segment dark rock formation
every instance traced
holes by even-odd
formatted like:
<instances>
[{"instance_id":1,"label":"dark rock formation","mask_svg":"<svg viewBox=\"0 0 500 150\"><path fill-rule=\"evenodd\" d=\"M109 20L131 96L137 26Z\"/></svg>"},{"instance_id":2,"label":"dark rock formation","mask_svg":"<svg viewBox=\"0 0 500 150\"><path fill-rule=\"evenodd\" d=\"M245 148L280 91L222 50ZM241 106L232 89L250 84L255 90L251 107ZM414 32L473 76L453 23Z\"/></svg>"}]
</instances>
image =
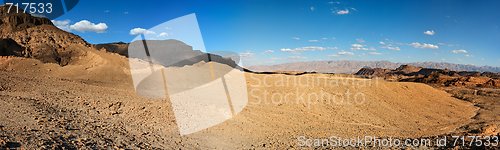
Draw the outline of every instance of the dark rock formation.
<instances>
[{"instance_id":1,"label":"dark rock formation","mask_svg":"<svg viewBox=\"0 0 500 150\"><path fill-rule=\"evenodd\" d=\"M103 50L114 53L116 53L123 56L128 57L128 48L129 44L127 43L121 42L117 42L115 43L111 43L95 44L94 46L96 49Z\"/></svg>"},{"instance_id":2,"label":"dark rock formation","mask_svg":"<svg viewBox=\"0 0 500 150\"><path fill-rule=\"evenodd\" d=\"M415 82L419 82L429 84L437 84L447 86L456 86L477 87L500 88L500 81L498 78L498 73L484 72L486 73L463 71L457 72L446 69L442 69L422 68L409 65L403 65L393 70L377 68L363 68L358 71L355 75L357 75L370 78L377 77L392 81Z\"/></svg>"},{"instance_id":3,"label":"dark rock formation","mask_svg":"<svg viewBox=\"0 0 500 150\"><path fill-rule=\"evenodd\" d=\"M0 39L0 56L19 56L24 57L26 54L23 53L25 48L24 48L18 44L13 40L9 38L10 39Z\"/></svg>"},{"instance_id":4,"label":"dark rock formation","mask_svg":"<svg viewBox=\"0 0 500 150\"><path fill-rule=\"evenodd\" d=\"M69 64L73 58L85 55L85 50L81 50L92 46L78 36L67 32L55 27L49 19L45 18L35 17L29 14L25 14L19 11L19 13L11 12L7 12L9 6L0 6L0 39L10 39L15 41L16 45L22 47L22 51L20 53L18 48L4 48L4 54L37 59L45 63L56 63L62 66ZM11 46L13 41L8 42ZM7 45L8 46L0 46L1 47L11 47Z\"/></svg>"}]
</instances>

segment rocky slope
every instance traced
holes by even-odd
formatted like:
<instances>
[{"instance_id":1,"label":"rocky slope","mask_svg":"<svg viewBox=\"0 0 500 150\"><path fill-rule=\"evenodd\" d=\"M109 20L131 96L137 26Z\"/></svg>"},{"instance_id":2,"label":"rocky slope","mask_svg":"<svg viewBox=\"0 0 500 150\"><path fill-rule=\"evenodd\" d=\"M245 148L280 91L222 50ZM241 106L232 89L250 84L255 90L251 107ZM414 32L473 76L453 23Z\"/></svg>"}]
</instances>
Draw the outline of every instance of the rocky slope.
<instances>
[{"instance_id":1,"label":"rocky slope","mask_svg":"<svg viewBox=\"0 0 500 150\"><path fill-rule=\"evenodd\" d=\"M31 16L30 14L7 12L9 6L0 6L0 39L3 41L10 41L8 42L3 42L1 47L20 46L22 50L16 49L19 52L11 53L2 53L6 55L11 55L37 59L45 63L55 63L62 66L67 65L72 62L73 59L85 55L85 50L76 48L75 47L91 48L91 45L78 36L61 30L54 26L50 20L46 18L42 18ZM3 44L7 44L7 46L3 45Z\"/></svg>"}]
</instances>

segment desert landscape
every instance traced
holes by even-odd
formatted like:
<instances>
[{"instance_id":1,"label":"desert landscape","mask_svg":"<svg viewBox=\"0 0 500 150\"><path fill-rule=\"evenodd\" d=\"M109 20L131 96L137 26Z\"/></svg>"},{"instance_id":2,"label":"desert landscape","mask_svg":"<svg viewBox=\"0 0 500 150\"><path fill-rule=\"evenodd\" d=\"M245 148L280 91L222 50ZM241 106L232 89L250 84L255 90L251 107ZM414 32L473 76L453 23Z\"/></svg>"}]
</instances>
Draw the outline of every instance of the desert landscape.
<instances>
[{"instance_id":1,"label":"desert landscape","mask_svg":"<svg viewBox=\"0 0 500 150\"><path fill-rule=\"evenodd\" d=\"M248 103L239 113L224 122L198 132L187 135L180 135L170 98L150 98L141 96L136 93L130 69L127 48L129 43L91 44L80 37L55 27L49 19L36 17L22 13L6 13L6 6L0 6L0 111L0 149L314 149L322 146L302 146L298 140L302 138L327 139L332 135L342 138L353 138L364 136L388 137L406 139L434 138L454 135L467 136L500 136L500 74L491 68L478 68L474 71L461 67L448 69L439 67L429 68L413 64L394 64L386 68L355 65L356 71L352 69L313 69L307 70L260 66L241 70L246 80L248 95ZM167 71L186 69L194 72L207 65L216 68L234 68L236 64L229 64L225 61L200 61L190 65L163 67ZM500 145L492 146L463 146L450 144L443 147L428 146L406 148L471 148L498 149Z\"/></svg>"}]
</instances>

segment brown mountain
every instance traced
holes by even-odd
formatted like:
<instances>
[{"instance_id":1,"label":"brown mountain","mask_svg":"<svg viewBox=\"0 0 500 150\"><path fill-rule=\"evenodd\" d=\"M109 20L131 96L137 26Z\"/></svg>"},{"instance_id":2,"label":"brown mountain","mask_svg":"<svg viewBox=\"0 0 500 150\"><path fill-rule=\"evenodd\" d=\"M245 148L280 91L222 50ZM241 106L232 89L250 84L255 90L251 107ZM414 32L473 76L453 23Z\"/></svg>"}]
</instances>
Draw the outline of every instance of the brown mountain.
<instances>
[{"instance_id":1,"label":"brown mountain","mask_svg":"<svg viewBox=\"0 0 500 150\"><path fill-rule=\"evenodd\" d=\"M500 72L500 67L484 66L479 66L459 64L448 63L442 62L425 62L403 63L397 63L386 61L357 61L342 60L338 61L321 61L299 62L289 63L274 65L253 66L247 67L253 71L265 71L269 72L276 71L290 71L309 72L332 73L349 73L347 74L356 73L360 69L365 67L376 68L389 69L393 69L398 67L402 65L407 65L426 68L445 69L460 71L467 71L490 72Z\"/></svg>"},{"instance_id":2,"label":"brown mountain","mask_svg":"<svg viewBox=\"0 0 500 150\"><path fill-rule=\"evenodd\" d=\"M169 40L147 40L150 51L156 51L155 54L164 57L162 61L156 61L166 66L174 66L181 67L187 65L192 65L199 62L206 62L211 61L216 62L227 65L231 67L240 69L242 68L236 64L239 62L239 58L236 53L224 52L217 52L205 53L199 50L194 50L192 47L181 41L171 39ZM111 43L95 44L94 47L100 50L118 54L129 58L129 47L132 47L132 51L138 50L142 50L142 41L134 41L130 43L119 42ZM132 52L132 57L134 57L134 52ZM144 60L147 58L139 58ZM137 53L135 56L139 56ZM156 56L152 56L153 58Z\"/></svg>"},{"instance_id":3,"label":"brown mountain","mask_svg":"<svg viewBox=\"0 0 500 150\"><path fill-rule=\"evenodd\" d=\"M6 6L0 6L0 38L2 41L2 47L9 47L13 46L16 47L17 52L2 52L2 55L11 55L37 59L45 63L56 63L62 66L67 65L75 58L84 55L82 48L89 48L92 46L78 36L64 31L55 27L49 19L36 17L29 14L19 13L7 13L8 7Z\"/></svg>"},{"instance_id":4,"label":"brown mountain","mask_svg":"<svg viewBox=\"0 0 500 150\"><path fill-rule=\"evenodd\" d=\"M94 47L100 50L104 50L109 52L116 53L120 55L128 57L128 48L129 44L128 43L120 42L114 42L116 43L111 43L95 44Z\"/></svg>"},{"instance_id":5,"label":"brown mountain","mask_svg":"<svg viewBox=\"0 0 500 150\"><path fill-rule=\"evenodd\" d=\"M454 86L477 87L487 87L500 88L500 73L484 72L485 73L466 71L453 71L446 69L441 69L425 68L408 65L403 65L393 70L388 69L376 68L363 68L358 71L355 75L371 78L376 77L383 78L387 80L397 81L412 82L418 82L430 84L436 84L446 86Z\"/></svg>"}]
</instances>

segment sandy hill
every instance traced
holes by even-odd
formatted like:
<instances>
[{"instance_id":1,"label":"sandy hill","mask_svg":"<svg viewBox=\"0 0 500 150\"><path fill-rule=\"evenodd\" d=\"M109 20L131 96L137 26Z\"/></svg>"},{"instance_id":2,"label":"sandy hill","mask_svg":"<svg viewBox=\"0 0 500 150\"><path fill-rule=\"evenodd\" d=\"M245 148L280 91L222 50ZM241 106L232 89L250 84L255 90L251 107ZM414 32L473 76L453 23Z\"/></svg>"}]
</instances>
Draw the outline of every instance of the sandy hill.
<instances>
[{"instance_id":1,"label":"sandy hill","mask_svg":"<svg viewBox=\"0 0 500 150\"><path fill-rule=\"evenodd\" d=\"M112 53L107 53L103 51L99 51L80 37L71 33L59 29L52 24L51 21L45 18L34 17L29 14L19 13L7 13L7 6L0 6L0 54L8 57L2 57L0 66L5 69L10 70L33 72L55 76L77 79L83 79L87 80L92 79L98 81L107 81L116 79L125 80L130 73L127 69L128 65L127 59Z\"/></svg>"},{"instance_id":2,"label":"sandy hill","mask_svg":"<svg viewBox=\"0 0 500 150\"><path fill-rule=\"evenodd\" d=\"M4 132L0 132L6 141L19 143L24 148L50 147L70 147L104 148L108 146L122 148L163 148L167 149L190 148L297 148L296 137L302 135L313 138L326 138L330 136L351 137L367 135L401 137L417 137L439 135L455 131L472 119L477 109L471 103L455 99L445 92L420 83L408 83L386 82L382 80L364 79L326 74L312 74L294 75L245 73L249 95L247 106L232 119L202 131L185 136L179 135L171 104L168 100L148 99L137 95L129 83L116 82L108 84L83 80L68 80L64 78L53 78L51 71L44 74L10 71L2 70L1 74L0 109L10 113L0 115L1 125ZM192 66L167 69L172 71L179 70L198 72L209 64L203 63ZM216 68L228 68L221 64L210 62ZM34 69L41 65L23 67ZM12 63L21 61L12 59Z\"/></svg>"}]
</instances>

